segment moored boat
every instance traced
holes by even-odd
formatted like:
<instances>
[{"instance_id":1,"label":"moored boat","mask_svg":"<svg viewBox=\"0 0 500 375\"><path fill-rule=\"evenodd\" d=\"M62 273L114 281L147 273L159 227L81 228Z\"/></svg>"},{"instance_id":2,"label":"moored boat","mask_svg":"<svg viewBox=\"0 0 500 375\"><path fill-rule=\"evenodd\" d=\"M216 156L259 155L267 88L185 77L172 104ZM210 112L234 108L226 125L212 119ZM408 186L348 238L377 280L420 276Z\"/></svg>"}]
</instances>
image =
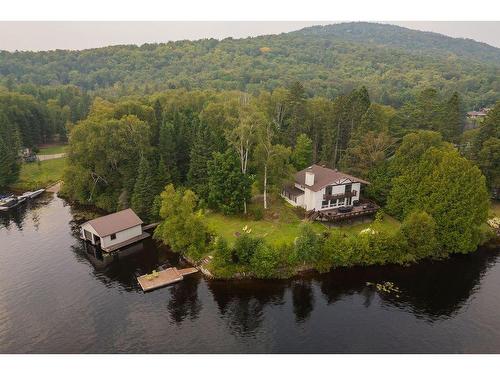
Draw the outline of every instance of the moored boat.
<instances>
[{"instance_id":1,"label":"moored boat","mask_svg":"<svg viewBox=\"0 0 500 375\"><path fill-rule=\"evenodd\" d=\"M34 198L38 196L44 192L46 190L44 189L39 189L35 191L30 191L26 192L20 196L22 197L30 199Z\"/></svg>"},{"instance_id":2,"label":"moored boat","mask_svg":"<svg viewBox=\"0 0 500 375\"><path fill-rule=\"evenodd\" d=\"M17 206L22 203L26 200L26 197L21 197L10 196L0 200L0 211L6 211Z\"/></svg>"}]
</instances>

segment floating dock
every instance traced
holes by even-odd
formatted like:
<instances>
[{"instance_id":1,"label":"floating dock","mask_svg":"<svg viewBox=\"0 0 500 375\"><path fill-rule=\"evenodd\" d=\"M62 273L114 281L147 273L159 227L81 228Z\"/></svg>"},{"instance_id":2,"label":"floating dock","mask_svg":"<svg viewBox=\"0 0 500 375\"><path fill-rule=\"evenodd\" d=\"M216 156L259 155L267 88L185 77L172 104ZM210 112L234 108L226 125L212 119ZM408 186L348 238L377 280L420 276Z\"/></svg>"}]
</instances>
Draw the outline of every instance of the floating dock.
<instances>
[{"instance_id":1,"label":"floating dock","mask_svg":"<svg viewBox=\"0 0 500 375\"><path fill-rule=\"evenodd\" d=\"M177 269L176 267L172 267L164 270L158 271L154 271L153 273L144 275L137 277L137 280L143 291L145 292L160 288L177 282L183 280L184 276L198 272L198 269L194 268Z\"/></svg>"}]
</instances>

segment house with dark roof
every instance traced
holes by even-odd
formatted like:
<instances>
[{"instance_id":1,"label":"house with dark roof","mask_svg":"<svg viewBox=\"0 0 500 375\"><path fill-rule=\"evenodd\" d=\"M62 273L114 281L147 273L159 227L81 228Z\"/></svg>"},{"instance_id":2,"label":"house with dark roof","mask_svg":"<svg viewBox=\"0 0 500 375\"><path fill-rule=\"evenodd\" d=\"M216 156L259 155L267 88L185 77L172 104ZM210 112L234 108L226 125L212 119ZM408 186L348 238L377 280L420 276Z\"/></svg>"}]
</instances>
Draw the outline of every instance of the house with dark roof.
<instances>
[{"instance_id":1,"label":"house with dark roof","mask_svg":"<svg viewBox=\"0 0 500 375\"><path fill-rule=\"evenodd\" d=\"M315 164L307 168L296 173L292 184L285 186L282 191L282 196L286 201L294 206L303 207L307 212L312 211L316 212L327 211L331 213L338 212L340 207L348 207L359 206L361 186L369 184L369 182L342 172Z\"/></svg>"},{"instance_id":2,"label":"house with dark roof","mask_svg":"<svg viewBox=\"0 0 500 375\"><path fill-rule=\"evenodd\" d=\"M126 209L124 210L88 221L81 225L81 238L85 240L107 252L110 252L142 240L150 235L144 232L142 226L143 222L135 213L132 209Z\"/></svg>"}]
</instances>

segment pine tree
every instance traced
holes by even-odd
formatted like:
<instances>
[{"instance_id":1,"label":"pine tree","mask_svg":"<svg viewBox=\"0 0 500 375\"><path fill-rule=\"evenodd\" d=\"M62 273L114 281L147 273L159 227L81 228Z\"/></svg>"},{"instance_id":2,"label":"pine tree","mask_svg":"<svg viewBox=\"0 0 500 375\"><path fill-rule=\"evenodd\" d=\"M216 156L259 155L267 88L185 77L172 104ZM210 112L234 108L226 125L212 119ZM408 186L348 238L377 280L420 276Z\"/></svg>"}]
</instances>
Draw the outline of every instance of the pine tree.
<instances>
[{"instance_id":1,"label":"pine tree","mask_svg":"<svg viewBox=\"0 0 500 375\"><path fill-rule=\"evenodd\" d=\"M294 165L297 170L301 170L311 165L313 161L312 158L313 157L312 152L312 141L308 136L304 134L300 134L297 138L295 147L292 154L292 160Z\"/></svg>"},{"instance_id":2,"label":"pine tree","mask_svg":"<svg viewBox=\"0 0 500 375\"><path fill-rule=\"evenodd\" d=\"M461 134L463 130L463 126L464 120L463 116L462 105L460 97L458 93L454 92L448 101L445 103L443 113L441 133L442 133L444 139L450 141L457 141Z\"/></svg>"},{"instance_id":3,"label":"pine tree","mask_svg":"<svg viewBox=\"0 0 500 375\"><path fill-rule=\"evenodd\" d=\"M229 149L223 154L218 152L214 154L213 159L208 162L208 180L209 192L208 201L211 207L219 209L226 214L232 214L239 213L244 211L244 202L250 198L250 181L247 175L241 172L240 163L237 156L234 151Z\"/></svg>"},{"instance_id":4,"label":"pine tree","mask_svg":"<svg viewBox=\"0 0 500 375\"><path fill-rule=\"evenodd\" d=\"M154 119L151 124L151 145L156 146L158 146L159 142L160 134L160 128L163 121L163 109L161 104L159 100L158 99L154 102L153 106L154 114Z\"/></svg>"},{"instance_id":5,"label":"pine tree","mask_svg":"<svg viewBox=\"0 0 500 375\"><path fill-rule=\"evenodd\" d=\"M200 197L206 199L208 198L208 162L211 158L212 151L208 140L206 128L203 128L198 131L190 152L190 162L187 180L189 187Z\"/></svg>"},{"instance_id":6,"label":"pine tree","mask_svg":"<svg viewBox=\"0 0 500 375\"><path fill-rule=\"evenodd\" d=\"M171 177L168 171L165 163L163 157L160 157L157 168L155 176L155 194L160 194L164 189L166 185L172 182Z\"/></svg>"},{"instance_id":7,"label":"pine tree","mask_svg":"<svg viewBox=\"0 0 500 375\"><path fill-rule=\"evenodd\" d=\"M293 145L298 135L301 133L307 132L306 123L306 98L304 88L301 83L297 81L292 84L289 90L286 100L286 106L288 109L288 118L286 122L286 138L288 145Z\"/></svg>"},{"instance_id":8,"label":"pine tree","mask_svg":"<svg viewBox=\"0 0 500 375\"><path fill-rule=\"evenodd\" d=\"M20 138L19 133L15 126L11 123L3 112L0 112L0 187L4 187L16 181L19 175L20 167L19 153L20 147Z\"/></svg>"},{"instance_id":9,"label":"pine tree","mask_svg":"<svg viewBox=\"0 0 500 375\"><path fill-rule=\"evenodd\" d=\"M177 166L177 152L175 131L174 127L171 123L167 122L163 122L160 128L160 133L158 151L160 158L163 158L167 171L171 179L174 184L179 182L179 172Z\"/></svg>"},{"instance_id":10,"label":"pine tree","mask_svg":"<svg viewBox=\"0 0 500 375\"><path fill-rule=\"evenodd\" d=\"M145 157L141 156L139 164L138 174L131 199L131 207L144 221L149 220L154 196L153 185L153 180L151 174L149 163Z\"/></svg>"}]
</instances>

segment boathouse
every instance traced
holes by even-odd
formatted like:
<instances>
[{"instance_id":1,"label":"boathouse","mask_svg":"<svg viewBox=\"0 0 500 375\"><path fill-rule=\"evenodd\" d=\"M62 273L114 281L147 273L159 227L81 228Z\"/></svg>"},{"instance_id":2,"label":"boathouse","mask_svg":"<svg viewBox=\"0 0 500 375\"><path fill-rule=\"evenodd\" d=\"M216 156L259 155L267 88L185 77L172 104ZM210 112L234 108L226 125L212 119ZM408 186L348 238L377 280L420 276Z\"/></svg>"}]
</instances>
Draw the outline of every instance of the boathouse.
<instances>
[{"instance_id":1,"label":"boathouse","mask_svg":"<svg viewBox=\"0 0 500 375\"><path fill-rule=\"evenodd\" d=\"M142 226L143 222L135 213L132 209L127 209L108 215L104 216L88 221L81 225L81 238L99 247L106 252L111 252L123 247L142 240L150 236L148 233L144 232Z\"/></svg>"}]
</instances>

